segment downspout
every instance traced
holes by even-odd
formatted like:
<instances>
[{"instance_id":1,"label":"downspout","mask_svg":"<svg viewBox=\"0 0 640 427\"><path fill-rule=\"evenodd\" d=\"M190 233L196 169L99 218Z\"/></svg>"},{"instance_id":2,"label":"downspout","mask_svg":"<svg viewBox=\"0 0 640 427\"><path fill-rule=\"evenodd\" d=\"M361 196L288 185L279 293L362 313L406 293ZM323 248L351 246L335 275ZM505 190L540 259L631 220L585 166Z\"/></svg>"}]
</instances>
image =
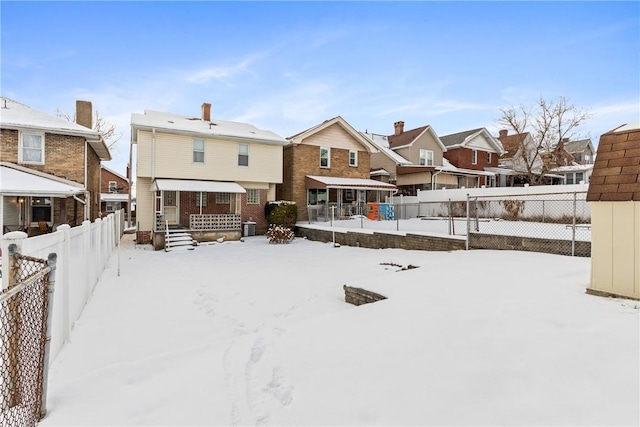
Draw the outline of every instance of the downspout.
<instances>
[{"instance_id":1,"label":"downspout","mask_svg":"<svg viewBox=\"0 0 640 427\"><path fill-rule=\"evenodd\" d=\"M441 169L436 172L436 173L431 175L431 189L433 190L437 189L434 187L435 183L435 179L437 175L443 172L443 170Z\"/></svg>"},{"instance_id":2,"label":"downspout","mask_svg":"<svg viewBox=\"0 0 640 427\"><path fill-rule=\"evenodd\" d=\"M156 133L156 129L152 127L152 153L151 176L152 182L155 178L155 146L156 141L155 137Z\"/></svg>"},{"instance_id":3,"label":"downspout","mask_svg":"<svg viewBox=\"0 0 640 427\"><path fill-rule=\"evenodd\" d=\"M79 202L84 205L84 220L88 220L88 206L87 199L90 203L90 194L89 190L84 192L85 198L84 202L82 199L78 198L75 194L71 197L75 200Z\"/></svg>"}]
</instances>

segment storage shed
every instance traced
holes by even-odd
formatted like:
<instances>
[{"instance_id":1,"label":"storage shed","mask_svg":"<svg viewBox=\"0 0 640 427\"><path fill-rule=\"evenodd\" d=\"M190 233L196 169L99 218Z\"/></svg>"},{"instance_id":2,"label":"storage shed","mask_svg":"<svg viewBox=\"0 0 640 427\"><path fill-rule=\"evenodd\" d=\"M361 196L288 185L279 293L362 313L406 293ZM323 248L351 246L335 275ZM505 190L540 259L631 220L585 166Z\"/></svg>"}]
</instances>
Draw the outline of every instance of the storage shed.
<instances>
[{"instance_id":1,"label":"storage shed","mask_svg":"<svg viewBox=\"0 0 640 427\"><path fill-rule=\"evenodd\" d=\"M591 282L586 292L592 294L640 299L640 121L619 127L604 134L600 138L593 173L589 187L587 198L591 205L592 225Z\"/></svg>"}]
</instances>

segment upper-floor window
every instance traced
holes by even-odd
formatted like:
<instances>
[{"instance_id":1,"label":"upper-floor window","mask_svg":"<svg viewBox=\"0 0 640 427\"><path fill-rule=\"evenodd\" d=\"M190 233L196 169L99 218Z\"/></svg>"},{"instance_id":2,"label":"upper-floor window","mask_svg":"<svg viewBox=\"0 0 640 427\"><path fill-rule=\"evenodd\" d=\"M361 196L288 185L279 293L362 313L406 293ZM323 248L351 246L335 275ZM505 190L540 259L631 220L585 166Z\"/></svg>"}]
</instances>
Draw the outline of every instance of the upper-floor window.
<instances>
[{"instance_id":1,"label":"upper-floor window","mask_svg":"<svg viewBox=\"0 0 640 427\"><path fill-rule=\"evenodd\" d=\"M325 168L329 168L330 166L330 148L321 147L320 150L320 167Z\"/></svg>"},{"instance_id":2,"label":"upper-floor window","mask_svg":"<svg viewBox=\"0 0 640 427\"><path fill-rule=\"evenodd\" d=\"M432 166L434 165L434 153L432 150L420 149L420 152L419 165Z\"/></svg>"},{"instance_id":3,"label":"upper-floor window","mask_svg":"<svg viewBox=\"0 0 640 427\"><path fill-rule=\"evenodd\" d=\"M358 155L357 151L353 150L350 150L349 153L349 166L351 166L356 167L358 163Z\"/></svg>"},{"instance_id":4,"label":"upper-floor window","mask_svg":"<svg viewBox=\"0 0 640 427\"><path fill-rule=\"evenodd\" d=\"M472 150L471 155L471 163L474 165L478 164L477 163L477 150Z\"/></svg>"},{"instance_id":5,"label":"upper-floor window","mask_svg":"<svg viewBox=\"0 0 640 427\"><path fill-rule=\"evenodd\" d=\"M115 181L109 181L108 186L108 192L111 193L116 193L118 189L117 186L117 182Z\"/></svg>"},{"instance_id":6,"label":"upper-floor window","mask_svg":"<svg viewBox=\"0 0 640 427\"><path fill-rule=\"evenodd\" d=\"M487 164L491 164L491 152L487 152Z\"/></svg>"},{"instance_id":7,"label":"upper-floor window","mask_svg":"<svg viewBox=\"0 0 640 427\"><path fill-rule=\"evenodd\" d=\"M38 133L30 133L20 132L20 138L19 161L21 163L44 164L45 157L44 148L44 134Z\"/></svg>"},{"instance_id":8,"label":"upper-floor window","mask_svg":"<svg viewBox=\"0 0 640 427\"><path fill-rule=\"evenodd\" d=\"M205 141L201 139L194 139L193 142L193 163L204 163L204 159Z\"/></svg>"},{"instance_id":9,"label":"upper-floor window","mask_svg":"<svg viewBox=\"0 0 640 427\"><path fill-rule=\"evenodd\" d=\"M238 159L238 165L241 166L248 166L249 162L249 146L246 144L239 144Z\"/></svg>"},{"instance_id":10,"label":"upper-floor window","mask_svg":"<svg viewBox=\"0 0 640 427\"><path fill-rule=\"evenodd\" d=\"M247 204L260 204L260 190L258 189L247 189Z\"/></svg>"}]
</instances>

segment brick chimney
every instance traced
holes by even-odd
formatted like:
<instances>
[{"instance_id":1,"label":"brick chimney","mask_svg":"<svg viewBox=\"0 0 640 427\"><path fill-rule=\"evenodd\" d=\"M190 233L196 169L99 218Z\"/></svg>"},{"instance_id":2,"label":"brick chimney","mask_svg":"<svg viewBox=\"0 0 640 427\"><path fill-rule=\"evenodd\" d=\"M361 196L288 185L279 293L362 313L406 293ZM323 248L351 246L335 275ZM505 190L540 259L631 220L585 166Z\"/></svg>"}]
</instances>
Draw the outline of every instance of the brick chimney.
<instances>
[{"instance_id":1,"label":"brick chimney","mask_svg":"<svg viewBox=\"0 0 640 427\"><path fill-rule=\"evenodd\" d=\"M93 125L92 121L93 119L92 104L90 101L76 100L76 123L89 129L93 129Z\"/></svg>"},{"instance_id":2,"label":"brick chimney","mask_svg":"<svg viewBox=\"0 0 640 427\"><path fill-rule=\"evenodd\" d=\"M205 121L210 122L211 118L210 112L211 108L211 104L209 103L203 103L201 109L202 107L202 120Z\"/></svg>"},{"instance_id":3,"label":"brick chimney","mask_svg":"<svg viewBox=\"0 0 640 427\"><path fill-rule=\"evenodd\" d=\"M404 122L402 121L398 121L394 123L394 135L399 135L403 133L404 131Z\"/></svg>"},{"instance_id":4,"label":"brick chimney","mask_svg":"<svg viewBox=\"0 0 640 427\"><path fill-rule=\"evenodd\" d=\"M508 129L502 129L499 131L499 135L498 139L500 139L506 137L508 134Z\"/></svg>"}]
</instances>

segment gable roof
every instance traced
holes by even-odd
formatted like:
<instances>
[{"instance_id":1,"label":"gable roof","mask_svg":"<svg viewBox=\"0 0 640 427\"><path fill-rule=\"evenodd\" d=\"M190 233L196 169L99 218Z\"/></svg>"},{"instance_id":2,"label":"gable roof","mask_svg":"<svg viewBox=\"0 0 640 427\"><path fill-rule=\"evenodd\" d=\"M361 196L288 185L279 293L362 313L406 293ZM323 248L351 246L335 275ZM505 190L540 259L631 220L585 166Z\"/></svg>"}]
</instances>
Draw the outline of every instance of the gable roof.
<instances>
[{"instance_id":1,"label":"gable roof","mask_svg":"<svg viewBox=\"0 0 640 427\"><path fill-rule=\"evenodd\" d=\"M206 121L201 118L151 110L145 110L143 114L133 113L131 119L132 128L137 129L150 130L155 129L170 133L183 134L207 137L214 137L279 145L286 145L286 140L272 131L260 129L250 124L214 119ZM137 142L137 133L132 131L132 142Z\"/></svg>"},{"instance_id":2,"label":"gable roof","mask_svg":"<svg viewBox=\"0 0 640 427\"><path fill-rule=\"evenodd\" d=\"M62 118L51 115L5 97L0 97L0 127L5 129L43 131L47 133L76 136L84 137L101 160L111 160L111 154L101 134L98 132L73 122L68 121Z\"/></svg>"},{"instance_id":3,"label":"gable roof","mask_svg":"<svg viewBox=\"0 0 640 427\"><path fill-rule=\"evenodd\" d=\"M587 201L640 201L640 121L625 125L600 136L597 153L587 195Z\"/></svg>"},{"instance_id":4,"label":"gable roof","mask_svg":"<svg viewBox=\"0 0 640 427\"><path fill-rule=\"evenodd\" d=\"M111 169L103 165L101 165L101 169L102 169L124 180L128 182L129 181L128 178L127 178Z\"/></svg>"},{"instance_id":5,"label":"gable roof","mask_svg":"<svg viewBox=\"0 0 640 427\"><path fill-rule=\"evenodd\" d=\"M428 125L402 132L398 135L388 135L389 147L393 150L395 150L406 147L411 145L424 134L428 132L430 133L441 148L442 148L443 152L447 150L445 146L440 139L431 126Z\"/></svg>"},{"instance_id":6,"label":"gable roof","mask_svg":"<svg viewBox=\"0 0 640 427\"><path fill-rule=\"evenodd\" d=\"M491 145L495 148L498 154L502 154L504 150L499 140L494 137L484 128L477 128L440 137L441 142L449 149L464 147L477 136L483 134L489 143Z\"/></svg>"},{"instance_id":7,"label":"gable roof","mask_svg":"<svg viewBox=\"0 0 640 427\"><path fill-rule=\"evenodd\" d=\"M381 135L365 132L360 132L360 134L367 138L378 148L379 152L385 155L393 161L398 165L411 165L412 163L391 149L389 147L388 136Z\"/></svg>"},{"instance_id":8,"label":"gable roof","mask_svg":"<svg viewBox=\"0 0 640 427\"><path fill-rule=\"evenodd\" d=\"M292 144L300 144L305 139L335 124L340 126L358 142L366 148L369 153L374 152L378 152L377 146L368 138L364 136L353 128L349 123L340 116L337 116L333 118L326 120L321 123L287 138L287 140Z\"/></svg>"},{"instance_id":9,"label":"gable roof","mask_svg":"<svg viewBox=\"0 0 640 427\"><path fill-rule=\"evenodd\" d=\"M503 159L511 158L517 153L519 149L521 144L529 137L529 132L523 132L525 133L502 136L496 138L501 142L504 151L500 158Z\"/></svg>"},{"instance_id":10,"label":"gable roof","mask_svg":"<svg viewBox=\"0 0 640 427\"><path fill-rule=\"evenodd\" d=\"M590 138L579 140L574 141L570 141L564 142L564 148L569 154L579 153L583 152L589 145L593 150L593 146Z\"/></svg>"}]
</instances>

